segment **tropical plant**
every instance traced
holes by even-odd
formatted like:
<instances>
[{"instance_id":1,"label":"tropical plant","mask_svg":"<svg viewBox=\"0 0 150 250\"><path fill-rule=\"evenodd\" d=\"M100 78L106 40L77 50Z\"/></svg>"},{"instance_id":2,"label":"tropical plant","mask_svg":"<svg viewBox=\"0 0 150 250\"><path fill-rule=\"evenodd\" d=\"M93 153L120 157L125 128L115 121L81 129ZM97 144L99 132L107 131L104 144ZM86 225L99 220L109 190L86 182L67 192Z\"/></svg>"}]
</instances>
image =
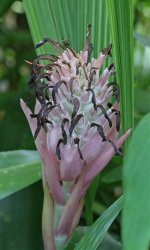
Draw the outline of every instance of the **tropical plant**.
<instances>
[{"instance_id":1,"label":"tropical plant","mask_svg":"<svg viewBox=\"0 0 150 250\"><path fill-rule=\"evenodd\" d=\"M144 116L134 131L134 114L136 124L142 114L150 111L149 104L148 86L145 82L145 89L133 77L133 11L135 6L135 1L113 0L71 0L56 1L50 0L32 0L24 0L23 2L33 41L36 48L37 56L34 60L34 48L30 46L31 54L28 62L32 70L30 81L30 85L34 90L33 94L38 100L33 114L22 100L21 104L22 108L29 122L36 145L42 160L43 170L41 175L41 165L39 156L36 151L20 150L0 153L0 194L1 200L41 179L42 175L44 191L43 220L43 236L45 249L120 249L128 250L135 249L144 250L148 249L150 240L149 231L150 225L149 221L150 207L148 203L149 177L149 166L150 158L148 152L150 142L148 138L150 119L149 114ZM14 230L13 236L15 240L10 242L8 247L5 243L0 243L1 249L43 249L42 241L37 241L37 236L42 234L36 231L35 219L32 224L32 238L36 239L36 243L29 239L28 235L19 239ZM127 137L128 131L119 141L114 143L117 131L110 137L108 130L119 126L119 108L121 113L121 133L125 133L129 128L133 128L133 134L131 140L127 141L123 150L125 160L118 155L108 164L108 162L114 153L122 154L119 148L123 141ZM73 87L71 99L68 99L69 93L66 87L67 76L69 81L79 73L79 80L80 84L79 93ZM108 86L100 94L106 98L103 103L98 103L98 89L96 77L100 80L102 86ZM101 154L92 151L92 141L94 136L98 141L94 142L93 147L98 149L99 141L107 147ZM48 88L50 75L56 75L56 71L60 78L58 82L53 81L57 85ZM40 210L41 212L42 200L41 188L35 186L34 197L38 196ZM135 38L149 47L149 40L144 36L134 33ZM109 125L107 129L96 122L97 115L104 118ZM123 196L115 200L117 196L117 184L120 190L121 178L123 182ZM89 120L92 133L88 143L84 134L89 124ZM63 113L67 111L67 115L61 121L59 111L54 109L59 104ZM91 168L89 175L87 170L81 172L84 159ZM121 209L123 209L122 224L119 219L112 225ZM84 201L84 212L80 221L80 226L75 229L83 206ZM117 230L118 224L122 226L122 244ZM80 72L74 71L68 74L70 60L72 64L72 70L78 67ZM60 52L54 56L54 49L48 45L49 42ZM87 93L90 97L88 105L83 104ZM96 175L102 170L105 165L109 165L104 171L91 182ZM81 185L80 180L84 180L87 171L88 182ZM53 167L58 168L61 175L61 179L58 175ZM55 136L49 135L49 128L55 132ZM133 97L134 81L136 86L135 91L135 103ZM84 42L87 26L89 26L85 44ZM114 84L107 85L106 76L110 81ZM101 214L100 218L95 221L95 215ZM28 226L23 226L27 232L31 231ZM85 191L91 185L84 200ZM47 59L51 61L54 67L47 63ZM112 56L103 61L112 51ZM62 97L60 101L58 97L58 90ZM34 215L33 209L30 210L30 216ZM53 142L53 147L51 154L49 150ZM23 218L22 212L16 217ZM99 60L90 60L90 56ZM109 76L113 73L115 68L116 75ZM115 105L115 98L120 105ZM52 117L47 115L52 110ZM100 204L99 199L100 197L104 202ZM83 115L86 122L82 124ZM108 230L111 225L111 230L109 235ZM24 192L20 193L21 200ZM91 86L97 87L94 91ZM122 178L122 165L124 165ZM28 193L32 195L31 188ZM118 235L116 240L113 236ZM4 10L8 7L4 5ZM92 53L92 43L94 48ZM134 111L134 102L136 111Z\"/></svg>"}]
</instances>

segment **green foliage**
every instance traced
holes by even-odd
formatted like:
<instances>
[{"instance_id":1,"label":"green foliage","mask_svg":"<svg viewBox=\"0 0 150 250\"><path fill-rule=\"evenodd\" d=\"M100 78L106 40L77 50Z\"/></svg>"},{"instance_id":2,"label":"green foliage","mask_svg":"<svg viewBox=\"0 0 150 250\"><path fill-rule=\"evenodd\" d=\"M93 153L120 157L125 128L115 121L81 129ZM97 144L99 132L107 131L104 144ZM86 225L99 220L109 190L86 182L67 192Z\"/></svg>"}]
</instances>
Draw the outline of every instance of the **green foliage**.
<instances>
[{"instance_id":1,"label":"green foliage","mask_svg":"<svg viewBox=\"0 0 150 250\"><path fill-rule=\"evenodd\" d=\"M91 36L94 47L94 55L98 55L102 48L108 46L110 39L108 24L107 6L106 1L100 0L101 1L92 0L72 0L74 1L66 0L62 1L56 0L57 1L49 0L45 0L45 3L41 0L38 1L38 5L36 0L24 0L24 5L29 25L34 43L35 44L44 38L48 37L56 39L60 41L64 39L69 41L71 46L78 51L82 49L85 39L87 25L90 24L92 25L92 32ZM39 48L38 53L43 53L52 51L49 46L45 45L45 47Z\"/></svg>"},{"instance_id":2,"label":"green foliage","mask_svg":"<svg viewBox=\"0 0 150 250\"><path fill-rule=\"evenodd\" d=\"M121 244L114 239L111 235L107 233L104 237L100 244L99 245L96 249L99 250L121 250ZM71 250L75 248L78 243L84 235L88 230L88 227L78 227L74 232L71 238L71 239L67 245L64 249L65 250ZM91 249L95 250L92 248L91 248Z\"/></svg>"},{"instance_id":3,"label":"green foliage","mask_svg":"<svg viewBox=\"0 0 150 250\"><path fill-rule=\"evenodd\" d=\"M145 46L150 47L150 37L145 36L140 34L136 32L134 34L135 39L141 43Z\"/></svg>"},{"instance_id":4,"label":"green foliage","mask_svg":"<svg viewBox=\"0 0 150 250\"><path fill-rule=\"evenodd\" d=\"M14 194L9 196L4 199L0 200L0 249L5 250L43 250L42 236L41 227L42 201L43 196L42 187L42 183L38 182L33 185L31 185Z\"/></svg>"},{"instance_id":5,"label":"green foliage","mask_svg":"<svg viewBox=\"0 0 150 250\"><path fill-rule=\"evenodd\" d=\"M93 223L93 224L89 229L88 231L77 245L75 248L75 250L85 249L90 250L96 250L99 245L107 232L110 226L122 208L122 197L121 197L110 206L100 217L97 221Z\"/></svg>"},{"instance_id":6,"label":"green foliage","mask_svg":"<svg viewBox=\"0 0 150 250\"><path fill-rule=\"evenodd\" d=\"M149 83L150 76L149 57L146 62L146 57L150 43L149 20L150 22L149 11L150 4L149 0L107 0L55 0L23 0L34 43L38 42L45 37L51 37L59 40L66 39L70 40L70 45L78 51L83 48L87 24L92 23L92 40L94 47L93 56L97 56L100 50L112 42L115 59L117 79L121 87L121 103L123 126L123 130L133 126L133 51L132 36L133 32L132 17L132 1L135 8L134 30L135 46L135 55L139 54L139 61L135 58L135 116L137 122L145 113L150 112L149 98L150 94ZM25 148L34 150L34 144L32 136L19 105L19 98L25 96L29 72L29 67L25 65L24 60L32 60L35 56L32 42L24 14L18 14L12 11L11 5L15 0L1 0L0 11L1 20L0 35L0 90L6 80L8 85L5 92L0 94L0 136L1 140L0 151ZM0 201L0 249L11 250L42 250L41 224L42 196L42 183L37 183L18 192L22 188L39 179L40 163L32 160L27 162L21 156L19 164L17 155L16 159L11 158L12 165L6 164L2 156L0 163L0 181L3 185L3 190L0 186L1 198L11 193L17 192ZM148 164L148 153L149 143L147 139L149 134L148 127L149 120L148 115L139 126L132 140L124 171L125 210L123 216L123 237L125 249L130 250L137 240L136 250L145 250L149 240L149 216L148 195L149 191L148 180L149 175ZM120 190L122 175L122 160L113 160L91 186L86 198L86 208L81 223L92 225L94 211L94 218L106 209L116 196L116 188ZM98 249L120 249L120 244L106 234ZM70 250L81 238L85 232L82 228L74 238L74 242L70 242ZM118 220L111 226L111 231L119 237L120 224ZM36 51L40 53L54 52L49 45L45 45ZM97 236L100 231L96 230L92 232ZM110 38L109 20L112 38ZM14 166L18 174L14 175ZM93 203L97 189L96 201ZM24 167L19 167L23 162ZM10 185L15 181L15 186ZM12 153L8 152L9 158ZM8 63L12 61L14 65ZM8 173L4 173L5 169Z\"/></svg>"},{"instance_id":7,"label":"green foliage","mask_svg":"<svg viewBox=\"0 0 150 250\"><path fill-rule=\"evenodd\" d=\"M75 248L76 244L81 240L84 235L88 230L88 227L77 227L73 233L72 237L71 238L67 244L64 249L66 250L70 250Z\"/></svg>"},{"instance_id":8,"label":"green foliage","mask_svg":"<svg viewBox=\"0 0 150 250\"><path fill-rule=\"evenodd\" d=\"M112 39L113 46L113 50L115 61L117 77L118 83L120 84L121 96L121 105L122 123L123 131L125 131L129 128L133 127L133 110L134 112L133 105L133 49L133 8L131 0L123 1L125 0L116 1L118 0L108 0L108 5L110 24Z\"/></svg>"},{"instance_id":9,"label":"green foliage","mask_svg":"<svg viewBox=\"0 0 150 250\"><path fill-rule=\"evenodd\" d=\"M1 152L0 155L0 199L4 198L13 193L23 188L28 186L33 183L41 179L41 165L38 153L36 151L32 151L18 150L19 151Z\"/></svg>"},{"instance_id":10,"label":"green foliage","mask_svg":"<svg viewBox=\"0 0 150 250\"><path fill-rule=\"evenodd\" d=\"M123 249L121 247L121 243L114 239L110 234L106 234L106 235L102 241L97 249L98 250L111 250L109 249L114 250L119 250Z\"/></svg>"},{"instance_id":11,"label":"green foliage","mask_svg":"<svg viewBox=\"0 0 150 250\"><path fill-rule=\"evenodd\" d=\"M122 170L121 166L118 166L114 168L111 168L109 172L107 172L104 176L102 173L101 181L105 183L112 183L118 181L120 181L122 178Z\"/></svg>"},{"instance_id":12,"label":"green foliage","mask_svg":"<svg viewBox=\"0 0 150 250\"><path fill-rule=\"evenodd\" d=\"M1 0L0 9L0 16L2 16L5 12L5 11L9 10L8 9L14 1L15 0L6 0L8 1L4 0Z\"/></svg>"},{"instance_id":13,"label":"green foliage","mask_svg":"<svg viewBox=\"0 0 150 250\"><path fill-rule=\"evenodd\" d=\"M150 112L150 104L149 106L150 100L150 95L148 91L147 91L139 88L135 90L135 109L139 112L143 113L147 113Z\"/></svg>"},{"instance_id":14,"label":"green foliage","mask_svg":"<svg viewBox=\"0 0 150 250\"><path fill-rule=\"evenodd\" d=\"M29 127L25 117L23 113L19 104L20 97L26 100L28 99L27 94L27 87L23 89L23 82L21 82L22 86L21 87L21 91L20 89L16 91L9 91L6 93L0 93L0 137L2 142L0 145L0 151L13 150L17 150L22 148L29 149L35 149L34 141Z\"/></svg>"},{"instance_id":15,"label":"green foliage","mask_svg":"<svg viewBox=\"0 0 150 250\"><path fill-rule=\"evenodd\" d=\"M147 250L149 246L150 238L150 205L149 201L150 179L150 156L149 152L150 144L150 114L147 114L141 121L138 125L134 133L130 143L127 156L125 161L124 172L124 199L123 222L123 242L124 250L129 250L133 249L140 250Z\"/></svg>"}]
</instances>

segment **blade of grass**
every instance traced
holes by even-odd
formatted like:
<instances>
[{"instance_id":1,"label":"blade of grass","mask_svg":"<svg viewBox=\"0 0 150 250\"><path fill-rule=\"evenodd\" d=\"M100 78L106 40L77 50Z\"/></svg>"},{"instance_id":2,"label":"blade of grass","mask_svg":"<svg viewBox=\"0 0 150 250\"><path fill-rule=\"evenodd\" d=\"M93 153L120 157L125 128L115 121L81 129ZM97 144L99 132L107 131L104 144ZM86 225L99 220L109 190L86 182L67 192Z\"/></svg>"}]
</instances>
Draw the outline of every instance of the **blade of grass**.
<instances>
[{"instance_id":1,"label":"blade of grass","mask_svg":"<svg viewBox=\"0 0 150 250\"><path fill-rule=\"evenodd\" d=\"M121 108L122 128L124 132L129 128L134 126L133 117L133 110L134 106L133 95L133 12L133 5L131 0L108 0L108 7L110 23L111 33L112 36L113 50L115 61L117 77L117 82L119 83L121 92Z\"/></svg>"}]
</instances>

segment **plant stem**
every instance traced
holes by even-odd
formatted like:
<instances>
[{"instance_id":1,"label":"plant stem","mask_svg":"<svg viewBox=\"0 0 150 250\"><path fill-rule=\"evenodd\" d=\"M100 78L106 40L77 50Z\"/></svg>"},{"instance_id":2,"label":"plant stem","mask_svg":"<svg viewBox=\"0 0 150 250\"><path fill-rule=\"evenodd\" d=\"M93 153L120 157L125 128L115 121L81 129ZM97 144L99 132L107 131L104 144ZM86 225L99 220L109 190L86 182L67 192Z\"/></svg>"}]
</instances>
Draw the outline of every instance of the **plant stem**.
<instances>
[{"instance_id":1,"label":"plant stem","mask_svg":"<svg viewBox=\"0 0 150 250\"><path fill-rule=\"evenodd\" d=\"M50 193L47 185L44 185L44 189L43 187L44 193L43 211L42 220L42 229L44 245L44 250L56 250L54 240L54 212L53 199Z\"/></svg>"}]
</instances>

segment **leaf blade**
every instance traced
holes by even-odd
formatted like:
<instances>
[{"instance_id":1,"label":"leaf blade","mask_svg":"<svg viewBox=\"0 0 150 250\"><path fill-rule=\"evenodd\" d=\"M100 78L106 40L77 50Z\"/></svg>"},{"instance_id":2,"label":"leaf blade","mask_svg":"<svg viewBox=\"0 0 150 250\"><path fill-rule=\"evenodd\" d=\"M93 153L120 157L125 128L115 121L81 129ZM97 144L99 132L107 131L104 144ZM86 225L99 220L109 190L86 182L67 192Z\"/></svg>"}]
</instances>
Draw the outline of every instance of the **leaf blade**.
<instances>
[{"instance_id":1,"label":"leaf blade","mask_svg":"<svg viewBox=\"0 0 150 250\"><path fill-rule=\"evenodd\" d=\"M121 0L120 1L114 0L108 0L108 7L110 22L111 33L116 69L117 77L117 81L120 85L121 97L121 104L122 124L123 132L130 128L134 128L134 121L133 117L134 109L134 101L133 82L134 84L133 71L133 5L132 1L128 0L127 1Z\"/></svg>"},{"instance_id":2,"label":"leaf blade","mask_svg":"<svg viewBox=\"0 0 150 250\"><path fill-rule=\"evenodd\" d=\"M75 250L83 249L92 250L96 250L99 245L106 234L110 226L120 211L122 207L122 205L123 197L121 197L111 205L100 217L90 228L88 231L77 245L75 248Z\"/></svg>"},{"instance_id":3,"label":"leaf blade","mask_svg":"<svg viewBox=\"0 0 150 250\"><path fill-rule=\"evenodd\" d=\"M150 135L150 113L142 119L138 125L132 138L128 149L128 153L125 162L123 176L124 184L124 198L123 221L123 240L124 250L136 249L137 250L147 250L149 245L150 239L150 204L149 200L150 182L150 167L150 154L147 152L150 147L150 137L147 136Z\"/></svg>"},{"instance_id":4,"label":"leaf blade","mask_svg":"<svg viewBox=\"0 0 150 250\"><path fill-rule=\"evenodd\" d=\"M36 151L18 150L17 151L13 151L3 152L0 153L0 199L2 199L15 192L20 190L37 181L41 179L41 165L39 156L37 152Z\"/></svg>"}]
</instances>

